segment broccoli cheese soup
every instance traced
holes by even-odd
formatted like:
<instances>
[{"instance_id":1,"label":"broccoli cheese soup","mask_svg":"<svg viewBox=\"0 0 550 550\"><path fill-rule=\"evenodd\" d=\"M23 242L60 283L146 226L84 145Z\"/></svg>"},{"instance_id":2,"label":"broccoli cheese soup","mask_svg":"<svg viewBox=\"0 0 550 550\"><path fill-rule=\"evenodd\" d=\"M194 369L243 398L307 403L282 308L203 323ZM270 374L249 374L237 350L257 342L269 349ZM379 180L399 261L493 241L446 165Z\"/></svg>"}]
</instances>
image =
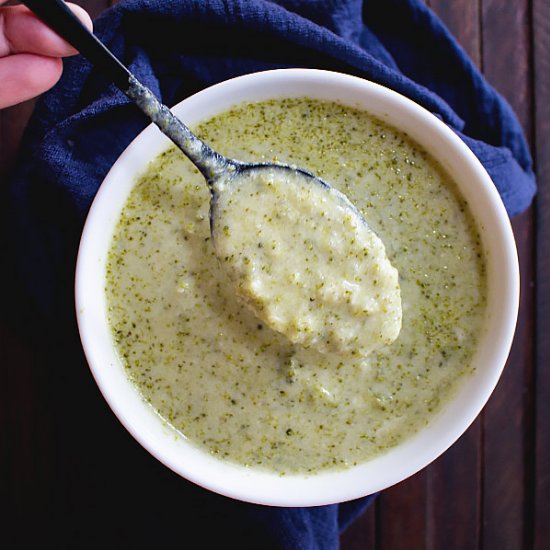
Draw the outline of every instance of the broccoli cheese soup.
<instances>
[{"instance_id":1,"label":"broccoli cheese soup","mask_svg":"<svg viewBox=\"0 0 550 550\"><path fill-rule=\"evenodd\" d=\"M178 149L170 149L154 160L130 193L114 234L107 264L106 291L113 337L129 378L162 419L198 446L223 459L251 467L286 473L311 473L333 468L344 468L363 462L400 443L430 421L467 375L485 319L486 295L485 259L478 232L466 204L445 172L410 138L363 111L335 103L299 98L239 105L197 126L197 134L225 156L251 162L279 162L303 167L329 182L353 202L384 245L388 263L379 275L363 266L355 275L386 287L393 300L372 304L373 311L395 306L394 327L384 327L382 318L370 332L377 345L348 337L346 319L331 318L331 331L298 329L319 326L315 301L327 293L364 305L343 282L351 279L346 273L340 281L328 264L314 266L315 286L320 285L306 310L292 307L299 288L292 279L293 257L310 245L306 237L283 244L278 227L265 224L260 235L249 229L247 246L276 247L273 265L285 271L276 288L279 303L291 313L295 331L279 330L275 322L262 322L237 295L214 250L209 225L209 191L201 175ZM335 260L347 264L337 241L333 243ZM262 204L265 213L276 207L270 198ZM309 339L314 332L322 334L321 346Z\"/></svg>"}]
</instances>

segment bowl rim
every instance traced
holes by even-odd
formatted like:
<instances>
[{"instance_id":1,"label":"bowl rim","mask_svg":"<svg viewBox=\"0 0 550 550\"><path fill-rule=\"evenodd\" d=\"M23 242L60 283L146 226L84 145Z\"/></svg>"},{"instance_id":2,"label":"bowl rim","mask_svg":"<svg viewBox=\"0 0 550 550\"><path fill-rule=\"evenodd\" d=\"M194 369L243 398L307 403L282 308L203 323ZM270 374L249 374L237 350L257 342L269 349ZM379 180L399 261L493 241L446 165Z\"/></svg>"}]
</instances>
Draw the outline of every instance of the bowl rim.
<instances>
[{"instance_id":1,"label":"bowl rim","mask_svg":"<svg viewBox=\"0 0 550 550\"><path fill-rule=\"evenodd\" d=\"M214 492L244 501L275 506L314 506L346 501L380 491L409 477L429 464L453 444L475 419L489 398L502 372L512 343L519 305L519 266L511 225L500 197L483 166L462 140L436 116L406 97L377 83L346 74L314 69L276 69L237 77L207 88L180 102L172 109L187 123L197 112L208 111L207 115L194 117L190 125L245 101L282 97L324 97L333 93L340 102L351 106L351 98L360 96L372 106L376 104L376 116L403 130L403 126L393 123L395 117L411 118L406 132L433 155L433 147L447 147L455 156L436 159L453 175L459 164L476 183L467 188L454 176L457 185L468 201L488 253L488 279L498 287L489 289L489 333L482 338L483 350L476 354L476 362L484 366L461 384L457 394L470 394L459 407L456 395L430 421L429 425L384 454L346 470L328 471L310 475L282 475L243 467L217 459L187 441L164 423L144 401L124 372L112 343L110 353L105 350L105 305L97 294L103 286L97 282L108 248L102 248L103 260L96 250L98 240L104 243L110 226L114 230L114 221L104 213L109 208L115 211L113 195L122 194L120 180L129 189L153 158L171 143L151 124L136 137L118 158L104 179L90 208L82 234L76 265L75 300L78 327L87 362L101 392L118 419L139 443L165 465L183 477ZM419 140L422 131L431 137L430 143ZM285 87L294 92L287 95L279 93ZM421 437L432 432L432 438ZM489 237L486 225L492 228ZM388 107L386 113L379 105ZM490 370L483 361L491 363ZM371 110L360 102L364 110Z\"/></svg>"}]
</instances>

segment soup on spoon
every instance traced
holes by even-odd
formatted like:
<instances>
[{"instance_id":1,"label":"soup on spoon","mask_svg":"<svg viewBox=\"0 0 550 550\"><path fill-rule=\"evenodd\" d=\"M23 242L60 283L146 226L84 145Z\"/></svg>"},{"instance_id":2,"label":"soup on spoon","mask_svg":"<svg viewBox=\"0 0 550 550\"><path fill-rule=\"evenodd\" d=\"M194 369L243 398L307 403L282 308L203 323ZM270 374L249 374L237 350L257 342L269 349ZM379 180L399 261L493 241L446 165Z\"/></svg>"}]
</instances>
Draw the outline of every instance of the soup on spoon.
<instances>
[{"instance_id":1,"label":"soup on spoon","mask_svg":"<svg viewBox=\"0 0 550 550\"><path fill-rule=\"evenodd\" d=\"M245 172L229 180L221 179L214 183L211 207L211 226L214 248L220 261L234 284L237 295L260 319L295 343L324 352L358 355L364 355L395 340L400 332L402 313L397 270L391 265L382 242L345 195L301 170L281 170L267 164Z\"/></svg>"}]
</instances>

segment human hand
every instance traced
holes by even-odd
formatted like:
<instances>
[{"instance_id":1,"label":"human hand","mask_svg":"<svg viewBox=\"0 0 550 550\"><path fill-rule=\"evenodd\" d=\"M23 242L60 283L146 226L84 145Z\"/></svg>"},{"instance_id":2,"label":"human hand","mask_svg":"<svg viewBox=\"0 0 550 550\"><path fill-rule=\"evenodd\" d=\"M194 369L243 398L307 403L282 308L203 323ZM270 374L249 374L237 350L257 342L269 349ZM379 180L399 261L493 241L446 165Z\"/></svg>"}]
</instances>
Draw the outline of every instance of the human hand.
<instances>
[{"instance_id":1,"label":"human hand","mask_svg":"<svg viewBox=\"0 0 550 550\"><path fill-rule=\"evenodd\" d=\"M74 55L78 52L24 6L0 7L0 109L7 107L39 95L53 86L60 78L62 71L61 57ZM92 29L92 22L85 10L73 4L67 4L88 28ZM0 0L0 5L4 3L8 0Z\"/></svg>"}]
</instances>

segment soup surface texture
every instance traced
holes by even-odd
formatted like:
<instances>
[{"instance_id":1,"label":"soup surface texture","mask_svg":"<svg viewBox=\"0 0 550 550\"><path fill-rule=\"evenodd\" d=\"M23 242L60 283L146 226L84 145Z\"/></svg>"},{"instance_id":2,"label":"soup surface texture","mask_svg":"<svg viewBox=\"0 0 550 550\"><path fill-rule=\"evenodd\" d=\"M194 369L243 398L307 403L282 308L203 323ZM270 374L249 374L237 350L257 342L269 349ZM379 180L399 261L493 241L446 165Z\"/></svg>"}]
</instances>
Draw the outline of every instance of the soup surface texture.
<instances>
[{"instance_id":1,"label":"soup surface texture","mask_svg":"<svg viewBox=\"0 0 550 550\"><path fill-rule=\"evenodd\" d=\"M209 191L199 173L180 152L172 148L155 159L130 193L117 225L107 263L106 288L110 320L117 350L131 380L159 415L180 433L205 450L233 462L283 473L310 473L332 468L346 468L371 458L409 437L433 417L472 368L471 361L485 318L486 286L485 261L478 233L466 204L442 169L410 138L364 112L350 107L301 97L240 105L201 124L196 133L226 156L249 162L280 162L304 167L332 184L352 201L383 241L390 262L398 269L402 306L402 324L398 339L366 356L317 351L295 343L267 326L239 301L212 247L209 222ZM292 263L292 256L280 260Z\"/></svg>"}]
</instances>

